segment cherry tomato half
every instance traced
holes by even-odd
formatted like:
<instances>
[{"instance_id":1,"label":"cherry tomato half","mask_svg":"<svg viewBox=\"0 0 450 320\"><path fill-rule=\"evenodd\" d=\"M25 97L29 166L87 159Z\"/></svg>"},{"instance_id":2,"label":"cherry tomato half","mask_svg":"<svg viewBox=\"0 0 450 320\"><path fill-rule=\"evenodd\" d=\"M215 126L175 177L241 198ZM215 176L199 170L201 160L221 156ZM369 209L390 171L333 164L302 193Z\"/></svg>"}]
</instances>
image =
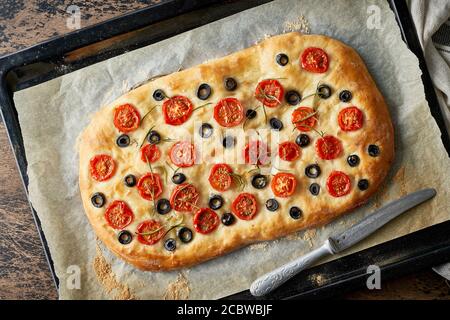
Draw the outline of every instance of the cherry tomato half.
<instances>
[{"instance_id":1,"label":"cherry tomato half","mask_svg":"<svg viewBox=\"0 0 450 320\"><path fill-rule=\"evenodd\" d=\"M284 160L285 161L293 161L297 160L300 156L301 154L301 150L299 146L295 143L293 142L287 141L280 144L278 150L279 155L280 159Z\"/></svg>"},{"instance_id":2,"label":"cherry tomato half","mask_svg":"<svg viewBox=\"0 0 450 320\"><path fill-rule=\"evenodd\" d=\"M292 195L295 191L297 185L297 181L294 175L289 173L278 173L272 178L271 188L276 197L286 198Z\"/></svg>"},{"instance_id":3,"label":"cherry tomato half","mask_svg":"<svg viewBox=\"0 0 450 320\"><path fill-rule=\"evenodd\" d=\"M172 146L169 152L169 156L172 163L178 167L184 168L185 167L190 167L194 165L196 157L195 148L193 144L187 141L179 141Z\"/></svg>"},{"instance_id":4,"label":"cherry tomato half","mask_svg":"<svg viewBox=\"0 0 450 320\"><path fill-rule=\"evenodd\" d=\"M238 99L234 98L225 98L220 100L214 108L214 117L218 124L224 127L232 127L236 126L240 124L244 118L244 110L241 104Z\"/></svg>"},{"instance_id":5,"label":"cherry tomato half","mask_svg":"<svg viewBox=\"0 0 450 320\"><path fill-rule=\"evenodd\" d=\"M195 214L193 220L194 227L196 231L202 234L208 234L215 230L218 227L219 223L219 218L217 214L212 210L208 208L200 208Z\"/></svg>"},{"instance_id":6,"label":"cherry tomato half","mask_svg":"<svg viewBox=\"0 0 450 320\"><path fill-rule=\"evenodd\" d=\"M340 171L332 171L327 180L327 189L331 196L336 197L341 197L346 195L350 193L351 187L351 182L349 177L344 173Z\"/></svg>"},{"instance_id":7,"label":"cherry tomato half","mask_svg":"<svg viewBox=\"0 0 450 320\"><path fill-rule=\"evenodd\" d=\"M215 164L212 168L209 177L209 181L211 185L215 190L220 191L222 192L227 190L230 189L232 182L232 176L231 176L233 172L231 167L229 165L225 164Z\"/></svg>"},{"instance_id":8,"label":"cherry tomato half","mask_svg":"<svg viewBox=\"0 0 450 320\"><path fill-rule=\"evenodd\" d=\"M284 94L284 89L280 82L274 79L267 79L259 82L255 91L255 95L256 99L262 102L266 106L272 108L276 107L281 104Z\"/></svg>"},{"instance_id":9,"label":"cherry tomato half","mask_svg":"<svg viewBox=\"0 0 450 320\"><path fill-rule=\"evenodd\" d=\"M132 211L129 207L125 202L119 200L115 200L110 204L106 210L104 215L106 220L111 227L115 229L122 229L129 225L134 219L134 215Z\"/></svg>"},{"instance_id":10,"label":"cherry tomato half","mask_svg":"<svg viewBox=\"0 0 450 320\"><path fill-rule=\"evenodd\" d=\"M329 66L328 56L325 51L319 48L311 47L306 49L305 49L301 56L301 62L302 68L310 72L317 73L323 73L327 71Z\"/></svg>"},{"instance_id":11,"label":"cherry tomato half","mask_svg":"<svg viewBox=\"0 0 450 320\"><path fill-rule=\"evenodd\" d=\"M193 211L197 203L199 198L199 194L196 188L192 184L184 183L185 184L178 185L173 191L170 198L170 202L171 206L175 211L188 212Z\"/></svg>"},{"instance_id":12,"label":"cherry tomato half","mask_svg":"<svg viewBox=\"0 0 450 320\"><path fill-rule=\"evenodd\" d=\"M245 146L244 151L244 159L246 164L250 164L263 165L267 164L270 160L270 151L267 146L264 142L257 140L259 141L251 141Z\"/></svg>"},{"instance_id":13,"label":"cherry tomato half","mask_svg":"<svg viewBox=\"0 0 450 320\"><path fill-rule=\"evenodd\" d=\"M159 149L156 145L152 144L146 144L141 150L141 160L145 162L149 162L151 163L155 162L160 159L161 153Z\"/></svg>"},{"instance_id":14,"label":"cherry tomato half","mask_svg":"<svg viewBox=\"0 0 450 320\"><path fill-rule=\"evenodd\" d=\"M140 123L140 116L138 111L130 104L125 104L119 106L115 108L114 113L114 126L121 132L127 133L135 130L139 127Z\"/></svg>"},{"instance_id":15,"label":"cherry tomato half","mask_svg":"<svg viewBox=\"0 0 450 320\"><path fill-rule=\"evenodd\" d=\"M361 110L354 106L351 107L348 107L341 110L338 116L338 123L340 127L343 131L355 131L363 127L363 114Z\"/></svg>"},{"instance_id":16,"label":"cherry tomato half","mask_svg":"<svg viewBox=\"0 0 450 320\"><path fill-rule=\"evenodd\" d=\"M105 181L111 178L114 173L115 169L115 162L111 156L103 154L93 156L90 161L90 172L93 179L100 182Z\"/></svg>"},{"instance_id":17,"label":"cherry tomato half","mask_svg":"<svg viewBox=\"0 0 450 320\"><path fill-rule=\"evenodd\" d=\"M314 110L312 108L308 107L298 107L292 114L292 122L296 127L299 131L306 132L310 131L316 124L317 120L317 114L314 114Z\"/></svg>"},{"instance_id":18,"label":"cherry tomato half","mask_svg":"<svg viewBox=\"0 0 450 320\"><path fill-rule=\"evenodd\" d=\"M137 238L140 243L147 245L152 245L156 243L164 236L165 232L164 227L161 223L156 220L148 220L144 221L138 225L137 230L137 234L138 234Z\"/></svg>"},{"instance_id":19,"label":"cherry tomato half","mask_svg":"<svg viewBox=\"0 0 450 320\"><path fill-rule=\"evenodd\" d=\"M232 203L232 212L239 218L243 220L251 220L256 216L258 208L256 199L254 195L249 193L240 193Z\"/></svg>"},{"instance_id":20,"label":"cherry tomato half","mask_svg":"<svg viewBox=\"0 0 450 320\"><path fill-rule=\"evenodd\" d=\"M161 180L159 174L153 173L147 173L140 178L137 184L137 188L141 197L147 200L152 200L156 199L161 195L163 190Z\"/></svg>"},{"instance_id":21,"label":"cherry tomato half","mask_svg":"<svg viewBox=\"0 0 450 320\"><path fill-rule=\"evenodd\" d=\"M190 117L193 111L194 107L191 101L187 97L183 96L175 96L166 100L163 104L162 109L164 117L166 124L173 125L180 125L187 121Z\"/></svg>"},{"instance_id":22,"label":"cherry tomato half","mask_svg":"<svg viewBox=\"0 0 450 320\"><path fill-rule=\"evenodd\" d=\"M342 153L343 149L341 141L337 138L333 136L328 135L321 138L317 140L316 145L316 152L319 157L324 160L330 160L338 158Z\"/></svg>"}]
</instances>

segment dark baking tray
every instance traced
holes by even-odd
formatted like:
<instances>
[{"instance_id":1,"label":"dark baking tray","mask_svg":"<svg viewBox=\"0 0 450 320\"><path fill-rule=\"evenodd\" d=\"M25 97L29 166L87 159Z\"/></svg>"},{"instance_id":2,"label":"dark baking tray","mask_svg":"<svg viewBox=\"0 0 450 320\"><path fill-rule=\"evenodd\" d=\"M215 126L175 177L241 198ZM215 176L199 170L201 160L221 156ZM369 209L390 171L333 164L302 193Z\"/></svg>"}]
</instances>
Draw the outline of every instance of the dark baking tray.
<instances>
[{"instance_id":1,"label":"dark baking tray","mask_svg":"<svg viewBox=\"0 0 450 320\"><path fill-rule=\"evenodd\" d=\"M209 0L183 1L177 0L167 0L159 4L53 39L24 50L0 58L0 105L2 115L22 179L26 190L28 190L27 164L20 126L13 99L14 92L27 88L92 64L159 41L230 15L270 1L266 0L231 0L227 1ZM366 270L368 265L375 264L380 267L383 280L412 272L450 260L450 221L448 221L319 266L314 267L300 274L265 298L274 299L331 297L365 285L367 276ZM450 155L450 142L415 30L404 0L389 0L391 7L396 15L404 40L419 60L426 96L432 114L441 130L443 143ZM45 237L35 210L31 208L56 286L58 287L58 281ZM227 299L253 299L247 290L225 298Z\"/></svg>"}]
</instances>

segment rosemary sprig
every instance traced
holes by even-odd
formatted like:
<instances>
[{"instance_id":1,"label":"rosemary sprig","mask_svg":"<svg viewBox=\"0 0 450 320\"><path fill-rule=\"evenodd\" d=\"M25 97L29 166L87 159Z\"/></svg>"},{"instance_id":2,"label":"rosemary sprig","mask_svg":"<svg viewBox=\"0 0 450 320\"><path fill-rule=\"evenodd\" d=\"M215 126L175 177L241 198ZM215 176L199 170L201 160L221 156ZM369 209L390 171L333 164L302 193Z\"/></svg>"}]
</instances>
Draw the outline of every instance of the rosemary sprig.
<instances>
[{"instance_id":1,"label":"rosemary sprig","mask_svg":"<svg viewBox=\"0 0 450 320\"><path fill-rule=\"evenodd\" d=\"M184 218L183 214L178 216L182 218L173 223L170 223L169 219L167 219L166 224L164 224L160 227L156 229L151 231L139 233L137 231L136 234L145 236L147 235L151 235L156 233L167 227L168 227L168 229L164 234L162 237L163 238L172 230L177 227L181 226L183 222Z\"/></svg>"},{"instance_id":2,"label":"rosemary sprig","mask_svg":"<svg viewBox=\"0 0 450 320\"><path fill-rule=\"evenodd\" d=\"M267 112L264 104L262 104L264 114L265 120L266 125L268 121L268 119Z\"/></svg>"},{"instance_id":3,"label":"rosemary sprig","mask_svg":"<svg viewBox=\"0 0 450 320\"><path fill-rule=\"evenodd\" d=\"M195 108L194 108L192 112L193 112L204 107L208 105L210 105L213 103L209 102L207 103L206 103Z\"/></svg>"},{"instance_id":4,"label":"rosemary sprig","mask_svg":"<svg viewBox=\"0 0 450 320\"><path fill-rule=\"evenodd\" d=\"M242 128L245 129L245 126L248 120L249 120L246 116L246 119L244 120ZM259 105L253 109L248 109L251 110L255 111L257 110L262 106Z\"/></svg>"},{"instance_id":5,"label":"rosemary sprig","mask_svg":"<svg viewBox=\"0 0 450 320\"><path fill-rule=\"evenodd\" d=\"M164 180L167 184L168 178L168 174L166 168L163 166L158 166L153 169L155 170L160 170L162 173L164 177Z\"/></svg>"},{"instance_id":6,"label":"rosemary sprig","mask_svg":"<svg viewBox=\"0 0 450 320\"><path fill-rule=\"evenodd\" d=\"M144 137L144 140L143 138L141 145L140 143L139 149L142 148L142 147L144 144L149 134L155 126L153 125L147 132Z\"/></svg>"},{"instance_id":7,"label":"rosemary sprig","mask_svg":"<svg viewBox=\"0 0 450 320\"><path fill-rule=\"evenodd\" d=\"M155 108L159 106L160 105L156 105L153 107L142 117L141 122L142 123L147 116L154 110L157 109Z\"/></svg>"}]
</instances>

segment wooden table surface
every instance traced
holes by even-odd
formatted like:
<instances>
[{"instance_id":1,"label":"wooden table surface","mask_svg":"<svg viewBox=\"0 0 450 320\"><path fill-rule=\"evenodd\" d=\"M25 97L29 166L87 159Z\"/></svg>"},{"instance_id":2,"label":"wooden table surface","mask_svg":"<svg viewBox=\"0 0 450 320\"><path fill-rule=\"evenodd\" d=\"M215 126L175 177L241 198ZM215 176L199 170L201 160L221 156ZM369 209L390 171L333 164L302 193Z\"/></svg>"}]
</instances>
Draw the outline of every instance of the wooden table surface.
<instances>
[{"instance_id":1,"label":"wooden table surface","mask_svg":"<svg viewBox=\"0 0 450 320\"><path fill-rule=\"evenodd\" d=\"M0 299L57 299L58 295L52 281L51 276L18 172L12 151L8 141L4 125L0 120ZM62 0L32 0L28 1L2 0L0 12L0 55L7 54L55 36L71 31L66 26L66 20L69 16L65 11L72 1ZM382 282L382 290L361 290L347 294L342 298L353 299L450 299L450 287L447 281L430 270L424 271L386 282ZM160 2L162 0L142 0L134 1L112 0L107 1L97 0L88 0L81 7L81 28L136 9Z\"/></svg>"}]
</instances>

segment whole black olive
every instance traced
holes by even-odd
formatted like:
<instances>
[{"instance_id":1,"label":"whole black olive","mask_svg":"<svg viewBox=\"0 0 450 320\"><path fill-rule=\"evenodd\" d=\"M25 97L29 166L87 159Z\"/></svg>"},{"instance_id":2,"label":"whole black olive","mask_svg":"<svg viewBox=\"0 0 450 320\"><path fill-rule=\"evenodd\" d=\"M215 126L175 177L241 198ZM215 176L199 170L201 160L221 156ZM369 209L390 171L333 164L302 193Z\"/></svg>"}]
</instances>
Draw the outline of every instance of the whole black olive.
<instances>
[{"instance_id":1,"label":"whole black olive","mask_svg":"<svg viewBox=\"0 0 450 320\"><path fill-rule=\"evenodd\" d=\"M94 207L99 208L103 207L106 201L105 195L103 193L97 192L98 193L94 193L91 198L91 202Z\"/></svg>"},{"instance_id":2,"label":"whole black olive","mask_svg":"<svg viewBox=\"0 0 450 320\"><path fill-rule=\"evenodd\" d=\"M211 93L211 88L208 84L204 83L200 85L197 92L197 97L202 100L206 100L210 97Z\"/></svg>"},{"instance_id":3,"label":"whole black olive","mask_svg":"<svg viewBox=\"0 0 450 320\"><path fill-rule=\"evenodd\" d=\"M159 199L156 204L156 209L158 213L162 215L166 214L172 210L171 205L169 200L162 198L163 199Z\"/></svg>"},{"instance_id":4,"label":"whole black olive","mask_svg":"<svg viewBox=\"0 0 450 320\"><path fill-rule=\"evenodd\" d=\"M295 206L291 207L289 211L289 215L294 219L300 219L302 216L302 210L299 208Z\"/></svg>"},{"instance_id":5,"label":"whole black olive","mask_svg":"<svg viewBox=\"0 0 450 320\"><path fill-rule=\"evenodd\" d=\"M248 119L252 119L256 117L257 113L254 109L248 109L246 112L246 118Z\"/></svg>"},{"instance_id":6,"label":"whole black olive","mask_svg":"<svg viewBox=\"0 0 450 320\"><path fill-rule=\"evenodd\" d=\"M352 98L352 94L351 92L347 90L344 90L340 92L339 97L340 101L345 102L349 102Z\"/></svg>"},{"instance_id":7,"label":"whole black olive","mask_svg":"<svg viewBox=\"0 0 450 320\"><path fill-rule=\"evenodd\" d=\"M305 175L310 178L315 178L319 177L321 173L321 169L320 169L319 165L315 164L310 164L312 165L308 165L305 169Z\"/></svg>"},{"instance_id":8,"label":"whole black olive","mask_svg":"<svg viewBox=\"0 0 450 320\"><path fill-rule=\"evenodd\" d=\"M117 145L122 148L129 146L130 142L130 137L128 135L124 134L123 134L119 136L116 141Z\"/></svg>"},{"instance_id":9,"label":"whole black olive","mask_svg":"<svg viewBox=\"0 0 450 320\"><path fill-rule=\"evenodd\" d=\"M199 131L199 133L202 138L208 138L212 135L214 130L212 126L208 123L204 123L200 126Z\"/></svg>"},{"instance_id":10,"label":"whole black olive","mask_svg":"<svg viewBox=\"0 0 450 320\"><path fill-rule=\"evenodd\" d=\"M282 53L278 54L277 54L276 58L276 62L281 66L286 66L284 65L288 64L289 60L288 56L286 54Z\"/></svg>"},{"instance_id":11,"label":"whole black olive","mask_svg":"<svg viewBox=\"0 0 450 320\"><path fill-rule=\"evenodd\" d=\"M358 181L358 188L362 191L364 191L368 189L369 185L369 183L367 179L362 179Z\"/></svg>"},{"instance_id":12,"label":"whole black olive","mask_svg":"<svg viewBox=\"0 0 450 320\"><path fill-rule=\"evenodd\" d=\"M174 251L176 248L176 240L172 238L167 238L169 239L165 240L164 244L164 248L169 251Z\"/></svg>"},{"instance_id":13,"label":"whole black olive","mask_svg":"<svg viewBox=\"0 0 450 320\"><path fill-rule=\"evenodd\" d=\"M267 176L259 174L257 174L252 177L251 182L252 186L257 189L262 189L266 187L267 185Z\"/></svg>"},{"instance_id":14,"label":"whole black olive","mask_svg":"<svg viewBox=\"0 0 450 320\"><path fill-rule=\"evenodd\" d=\"M174 184L181 184L186 181L187 178L186 177L183 173L175 173L172 177L172 179L171 179Z\"/></svg>"},{"instance_id":15,"label":"whole black olive","mask_svg":"<svg viewBox=\"0 0 450 320\"><path fill-rule=\"evenodd\" d=\"M285 95L285 100L286 100L288 104L293 105L293 106L298 104L301 100L301 94L294 90L290 90L292 91L288 91Z\"/></svg>"},{"instance_id":16,"label":"whole black olive","mask_svg":"<svg viewBox=\"0 0 450 320\"><path fill-rule=\"evenodd\" d=\"M118 236L118 240L120 244L125 245L131 243L131 242L133 238L132 234L128 231L127 230L123 230L119 232Z\"/></svg>"},{"instance_id":17,"label":"whole black olive","mask_svg":"<svg viewBox=\"0 0 450 320\"><path fill-rule=\"evenodd\" d=\"M129 175L125 176L124 180L124 184L128 187L134 187L136 184L136 177L132 174L127 174Z\"/></svg>"},{"instance_id":18,"label":"whole black olive","mask_svg":"<svg viewBox=\"0 0 450 320\"><path fill-rule=\"evenodd\" d=\"M379 148L377 145L369 145L368 150L369 155L373 157L377 157L380 153L380 149Z\"/></svg>"},{"instance_id":19,"label":"whole black olive","mask_svg":"<svg viewBox=\"0 0 450 320\"><path fill-rule=\"evenodd\" d=\"M235 218L233 214L229 213L224 213L221 217L221 221L225 226L229 226L231 225L235 222Z\"/></svg>"},{"instance_id":20,"label":"whole black olive","mask_svg":"<svg viewBox=\"0 0 450 320\"><path fill-rule=\"evenodd\" d=\"M330 97L332 93L331 89L328 85L322 84L317 89L317 93L320 98L325 99L329 98Z\"/></svg>"},{"instance_id":21,"label":"whole black olive","mask_svg":"<svg viewBox=\"0 0 450 320\"><path fill-rule=\"evenodd\" d=\"M193 236L193 235L192 231L188 228L187 227L183 227L178 230L177 235L181 242L182 241L184 243L188 243L192 240Z\"/></svg>"},{"instance_id":22,"label":"whole black olive","mask_svg":"<svg viewBox=\"0 0 450 320\"><path fill-rule=\"evenodd\" d=\"M360 163L360 159L359 156L355 155L352 155L348 156L347 160L348 164L352 167L356 167Z\"/></svg>"},{"instance_id":23,"label":"whole black olive","mask_svg":"<svg viewBox=\"0 0 450 320\"><path fill-rule=\"evenodd\" d=\"M164 92L160 89L156 89L158 90L155 90L153 94L153 98L157 101L162 101L166 96Z\"/></svg>"},{"instance_id":24,"label":"whole black olive","mask_svg":"<svg viewBox=\"0 0 450 320\"><path fill-rule=\"evenodd\" d=\"M223 206L224 200L222 196L218 195L212 195L209 200L209 207L214 210L218 210L219 209Z\"/></svg>"},{"instance_id":25,"label":"whole black olive","mask_svg":"<svg viewBox=\"0 0 450 320\"><path fill-rule=\"evenodd\" d=\"M156 144L160 143L161 139L161 136L157 131L153 130L151 131L150 131L147 137L148 142L151 144Z\"/></svg>"},{"instance_id":26,"label":"whole black olive","mask_svg":"<svg viewBox=\"0 0 450 320\"><path fill-rule=\"evenodd\" d=\"M232 148L236 143L236 139L234 137L230 136L225 136L223 139L222 143L225 149L226 148Z\"/></svg>"},{"instance_id":27,"label":"whole black olive","mask_svg":"<svg viewBox=\"0 0 450 320\"><path fill-rule=\"evenodd\" d=\"M297 145L299 145L301 147L305 147L309 145L310 141L310 139L308 135L306 134L299 134L296 139L295 141Z\"/></svg>"},{"instance_id":28,"label":"whole black olive","mask_svg":"<svg viewBox=\"0 0 450 320\"><path fill-rule=\"evenodd\" d=\"M270 199L268 199L265 204L267 209L268 210L273 212L279 209L279 204L277 200L273 198Z\"/></svg>"},{"instance_id":29,"label":"whole black olive","mask_svg":"<svg viewBox=\"0 0 450 320\"><path fill-rule=\"evenodd\" d=\"M317 196L320 192L320 185L316 183L312 183L309 188L310 191L312 195Z\"/></svg>"},{"instance_id":30,"label":"whole black olive","mask_svg":"<svg viewBox=\"0 0 450 320\"><path fill-rule=\"evenodd\" d=\"M276 118L271 118L269 121L269 123L272 129L276 131L281 131L283 129L283 125L282 121Z\"/></svg>"},{"instance_id":31,"label":"whole black olive","mask_svg":"<svg viewBox=\"0 0 450 320\"><path fill-rule=\"evenodd\" d=\"M231 91L235 90L237 87L237 83L235 79L230 77L229 77L224 80L224 85L226 89L226 90Z\"/></svg>"}]
</instances>

